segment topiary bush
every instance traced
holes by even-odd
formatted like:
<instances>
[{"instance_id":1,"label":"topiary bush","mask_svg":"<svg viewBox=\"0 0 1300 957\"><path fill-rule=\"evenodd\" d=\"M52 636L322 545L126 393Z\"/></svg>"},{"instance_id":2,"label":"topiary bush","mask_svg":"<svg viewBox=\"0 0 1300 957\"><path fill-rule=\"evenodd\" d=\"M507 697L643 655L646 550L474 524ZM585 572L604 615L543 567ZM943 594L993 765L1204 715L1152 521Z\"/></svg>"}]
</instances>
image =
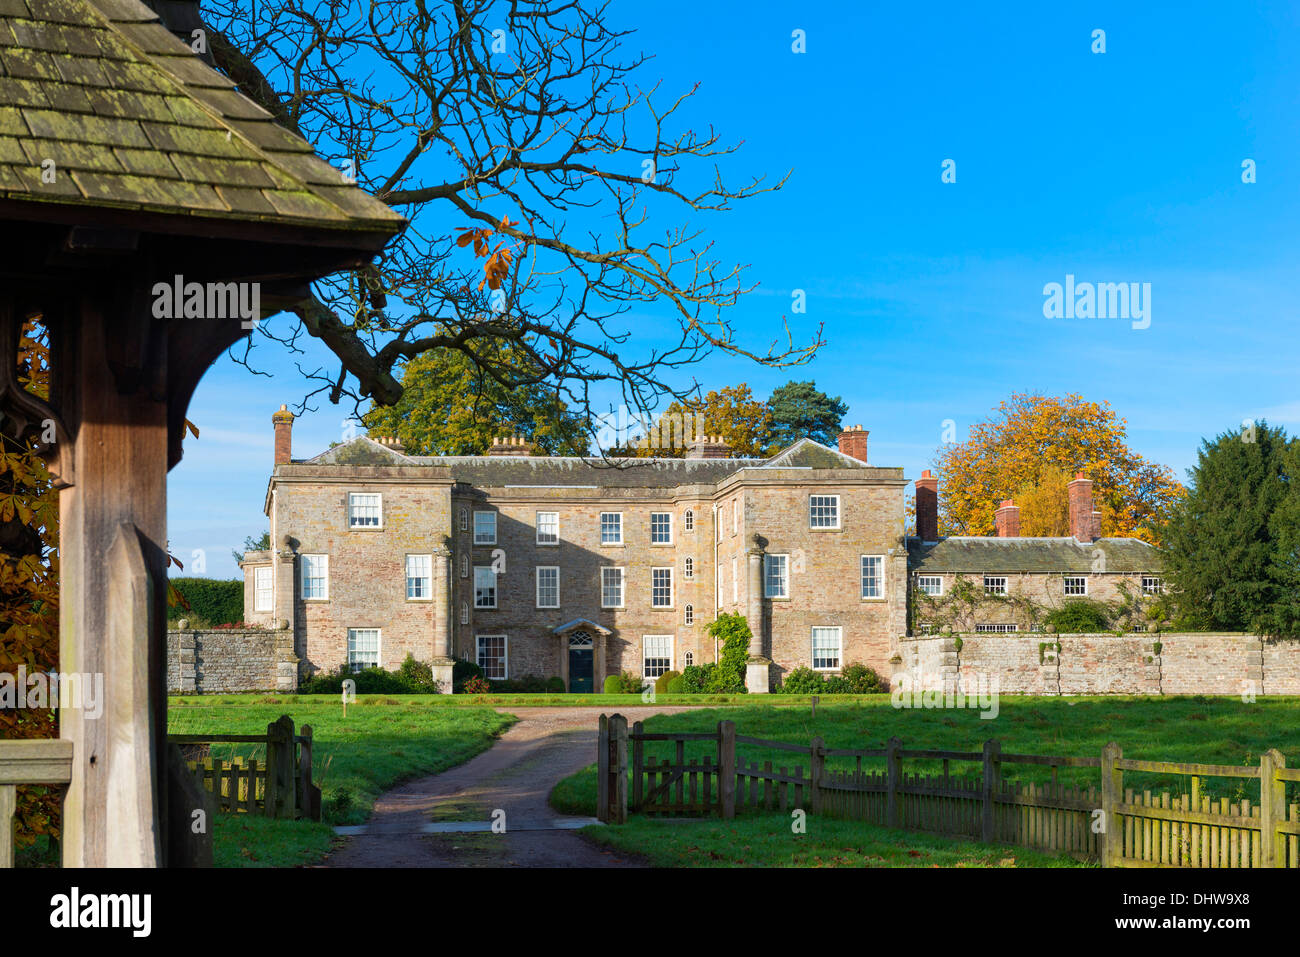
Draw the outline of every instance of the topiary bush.
<instances>
[{"instance_id":1,"label":"topiary bush","mask_svg":"<svg viewBox=\"0 0 1300 957\"><path fill-rule=\"evenodd\" d=\"M604 680L603 685L603 693L608 694L622 694L622 676L618 674L607 675Z\"/></svg>"},{"instance_id":2,"label":"topiary bush","mask_svg":"<svg viewBox=\"0 0 1300 957\"><path fill-rule=\"evenodd\" d=\"M222 580L194 577L176 577L170 579L170 584L183 600L184 604L170 609L175 618L186 617L190 619L192 627L211 627L236 624L242 621L244 613L244 584L242 580Z\"/></svg>"},{"instance_id":3,"label":"topiary bush","mask_svg":"<svg viewBox=\"0 0 1300 957\"><path fill-rule=\"evenodd\" d=\"M860 663L850 663L843 668L840 676L846 684L846 690L842 692L831 692L828 688L828 693L871 694L884 693L886 689L884 681L874 670Z\"/></svg>"},{"instance_id":4,"label":"topiary bush","mask_svg":"<svg viewBox=\"0 0 1300 957\"><path fill-rule=\"evenodd\" d=\"M1061 607L1052 610L1044 618L1044 623L1054 626L1057 633L1093 633L1107 630L1111 619L1110 611L1104 603L1087 599L1078 599L1065 602Z\"/></svg>"},{"instance_id":5,"label":"topiary bush","mask_svg":"<svg viewBox=\"0 0 1300 957\"><path fill-rule=\"evenodd\" d=\"M679 675L667 683L667 693L671 695L683 694L687 693L685 689L685 681L684 677Z\"/></svg>"},{"instance_id":6,"label":"topiary bush","mask_svg":"<svg viewBox=\"0 0 1300 957\"><path fill-rule=\"evenodd\" d=\"M564 693L566 690L564 682L562 678L558 676L552 676L546 680L545 691L549 693Z\"/></svg>"},{"instance_id":7,"label":"topiary bush","mask_svg":"<svg viewBox=\"0 0 1300 957\"><path fill-rule=\"evenodd\" d=\"M681 677L681 673L674 670L671 670L664 673L654 680L654 689L657 694L663 694L668 693L669 686L673 680Z\"/></svg>"},{"instance_id":8,"label":"topiary bush","mask_svg":"<svg viewBox=\"0 0 1300 957\"><path fill-rule=\"evenodd\" d=\"M328 672L319 672L301 683L298 690L301 694L341 694L344 680L353 679L357 694L432 694L441 691L434 680L431 667L426 663L417 661L409 654L397 671L391 672L378 668L370 668L355 672L343 666Z\"/></svg>"}]
</instances>

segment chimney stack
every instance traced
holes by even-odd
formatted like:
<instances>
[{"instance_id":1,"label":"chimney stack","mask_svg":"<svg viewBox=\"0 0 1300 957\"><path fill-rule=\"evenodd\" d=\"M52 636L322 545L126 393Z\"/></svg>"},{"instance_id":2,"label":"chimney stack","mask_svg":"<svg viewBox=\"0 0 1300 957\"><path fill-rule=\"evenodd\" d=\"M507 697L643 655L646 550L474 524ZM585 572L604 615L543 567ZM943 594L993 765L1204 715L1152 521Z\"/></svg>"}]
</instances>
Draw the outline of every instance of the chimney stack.
<instances>
[{"instance_id":1,"label":"chimney stack","mask_svg":"<svg viewBox=\"0 0 1300 957\"><path fill-rule=\"evenodd\" d=\"M1093 482L1085 477L1080 471L1072 481L1068 483L1069 523L1071 535L1081 542L1094 542L1100 537L1100 512L1094 509L1093 494Z\"/></svg>"},{"instance_id":2,"label":"chimney stack","mask_svg":"<svg viewBox=\"0 0 1300 957\"><path fill-rule=\"evenodd\" d=\"M1019 537L1020 524L1019 507L1015 506L1012 500L1002 500L1000 507L995 512L996 535L1000 538Z\"/></svg>"},{"instance_id":3,"label":"chimney stack","mask_svg":"<svg viewBox=\"0 0 1300 957\"><path fill-rule=\"evenodd\" d=\"M495 437L491 447L488 452L488 456L502 456L527 457L533 454L531 446L523 437L516 433L505 437Z\"/></svg>"},{"instance_id":4,"label":"chimney stack","mask_svg":"<svg viewBox=\"0 0 1300 957\"><path fill-rule=\"evenodd\" d=\"M701 436L694 438L689 444L685 458L690 459L726 459L731 457L731 447L723 436Z\"/></svg>"},{"instance_id":5,"label":"chimney stack","mask_svg":"<svg viewBox=\"0 0 1300 957\"><path fill-rule=\"evenodd\" d=\"M274 465L290 464L291 460L291 434L294 415L287 410L287 406L282 404L279 410L273 413L272 419L274 431Z\"/></svg>"},{"instance_id":6,"label":"chimney stack","mask_svg":"<svg viewBox=\"0 0 1300 957\"><path fill-rule=\"evenodd\" d=\"M401 439L395 436L373 436L373 440L387 448L388 448L399 454L404 454L404 445Z\"/></svg>"},{"instance_id":7,"label":"chimney stack","mask_svg":"<svg viewBox=\"0 0 1300 957\"><path fill-rule=\"evenodd\" d=\"M869 433L859 423L841 432L838 438L838 450L843 454L867 463L867 441Z\"/></svg>"},{"instance_id":8,"label":"chimney stack","mask_svg":"<svg viewBox=\"0 0 1300 957\"><path fill-rule=\"evenodd\" d=\"M928 469L915 482L915 505L917 537L924 542L938 542L938 481Z\"/></svg>"}]
</instances>

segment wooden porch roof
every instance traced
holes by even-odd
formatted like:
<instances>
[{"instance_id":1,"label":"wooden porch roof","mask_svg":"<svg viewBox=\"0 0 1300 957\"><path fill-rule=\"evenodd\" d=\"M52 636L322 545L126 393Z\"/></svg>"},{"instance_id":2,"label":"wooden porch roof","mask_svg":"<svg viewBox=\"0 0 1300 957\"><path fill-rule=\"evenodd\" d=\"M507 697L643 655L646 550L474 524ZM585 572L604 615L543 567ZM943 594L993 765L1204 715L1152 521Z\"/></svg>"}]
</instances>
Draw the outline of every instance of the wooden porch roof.
<instances>
[{"instance_id":1,"label":"wooden porch roof","mask_svg":"<svg viewBox=\"0 0 1300 957\"><path fill-rule=\"evenodd\" d=\"M44 218L63 219L59 212L102 208L118 211L116 223L124 226L136 213L188 220L179 231L207 233L217 222L290 226L349 235L342 244L375 249L403 226L404 218L344 179L341 172L315 156L310 144L273 122L271 115L235 90L235 84L207 65L161 23L156 13L136 0L0 0L0 141L0 204L12 212L26 204L39 204ZM57 165L54 183L42 182L42 163L50 159Z\"/></svg>"}]
</instances>

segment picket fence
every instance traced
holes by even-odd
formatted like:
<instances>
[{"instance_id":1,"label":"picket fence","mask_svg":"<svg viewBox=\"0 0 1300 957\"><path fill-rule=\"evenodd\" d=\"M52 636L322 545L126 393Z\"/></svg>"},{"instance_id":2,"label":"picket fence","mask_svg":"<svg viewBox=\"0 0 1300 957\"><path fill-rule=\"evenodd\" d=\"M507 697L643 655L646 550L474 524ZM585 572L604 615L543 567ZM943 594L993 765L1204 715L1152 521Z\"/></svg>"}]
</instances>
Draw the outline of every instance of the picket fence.
<instances>
[{"instance_id":1,"label":"picket fence","mask_svg":"<svg viewBox=\"0 0 1300 957\"><path fill-rule=\"evenodd\" d=\"M1115 867L1300 868L1300 803L1286 800L1288 784L1295 797L1300 769L1288 769L1280 751L1266 751L1257 766L1235 767L1124 759L1118 744L1108 744L1099 757L1005 754L997 740L986 741L979 752L903 748L900 739L891 739L883 749L832 749L818 737L803 745L737 735L733 721L720 721L715 732L649 733L617 714L600 718L598 753L598 817L610 823L625 823L629 814L734 817L739 810L804 810L810 814L1065 854ZM1180 776L1189 782L1178 794L1124 788L1124 771ZM1259 780L1260 799L1213 797L1205 793L1207 778ZM1098 769L1098 784L1086 786L1057 780L1061 768ZM1015 781L1014 770L1025 765L1050 768L1049 782ZM791 753L790 765L744 758L747 748ZM939 773L908 772L904 761L938 762ZM644 753L649 742L666 742L673 756L657 758ZM827 759L855 766L826 768ZM712 753L687 757L687 747Z\"/></svg>"}]
</instances>

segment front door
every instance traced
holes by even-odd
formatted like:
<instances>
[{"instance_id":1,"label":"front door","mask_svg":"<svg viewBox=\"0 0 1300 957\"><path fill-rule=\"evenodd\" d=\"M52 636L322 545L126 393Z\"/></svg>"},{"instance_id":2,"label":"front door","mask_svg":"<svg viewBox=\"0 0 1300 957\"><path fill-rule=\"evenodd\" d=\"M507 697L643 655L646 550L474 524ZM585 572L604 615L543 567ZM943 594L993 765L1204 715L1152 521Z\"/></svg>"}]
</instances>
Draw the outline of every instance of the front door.
<instances>
[{"instance_id":1,"label":"front door","mask_svg":"<svg viewBox=\"0 0 1300 957\"><path fill-rule=\"evenodd\" d=\"M569 691L573 693L593 693L594 649L591 637L585 632L579 631L570 636L568 651L569 657Z\"/></svg>"}]
</instances>

